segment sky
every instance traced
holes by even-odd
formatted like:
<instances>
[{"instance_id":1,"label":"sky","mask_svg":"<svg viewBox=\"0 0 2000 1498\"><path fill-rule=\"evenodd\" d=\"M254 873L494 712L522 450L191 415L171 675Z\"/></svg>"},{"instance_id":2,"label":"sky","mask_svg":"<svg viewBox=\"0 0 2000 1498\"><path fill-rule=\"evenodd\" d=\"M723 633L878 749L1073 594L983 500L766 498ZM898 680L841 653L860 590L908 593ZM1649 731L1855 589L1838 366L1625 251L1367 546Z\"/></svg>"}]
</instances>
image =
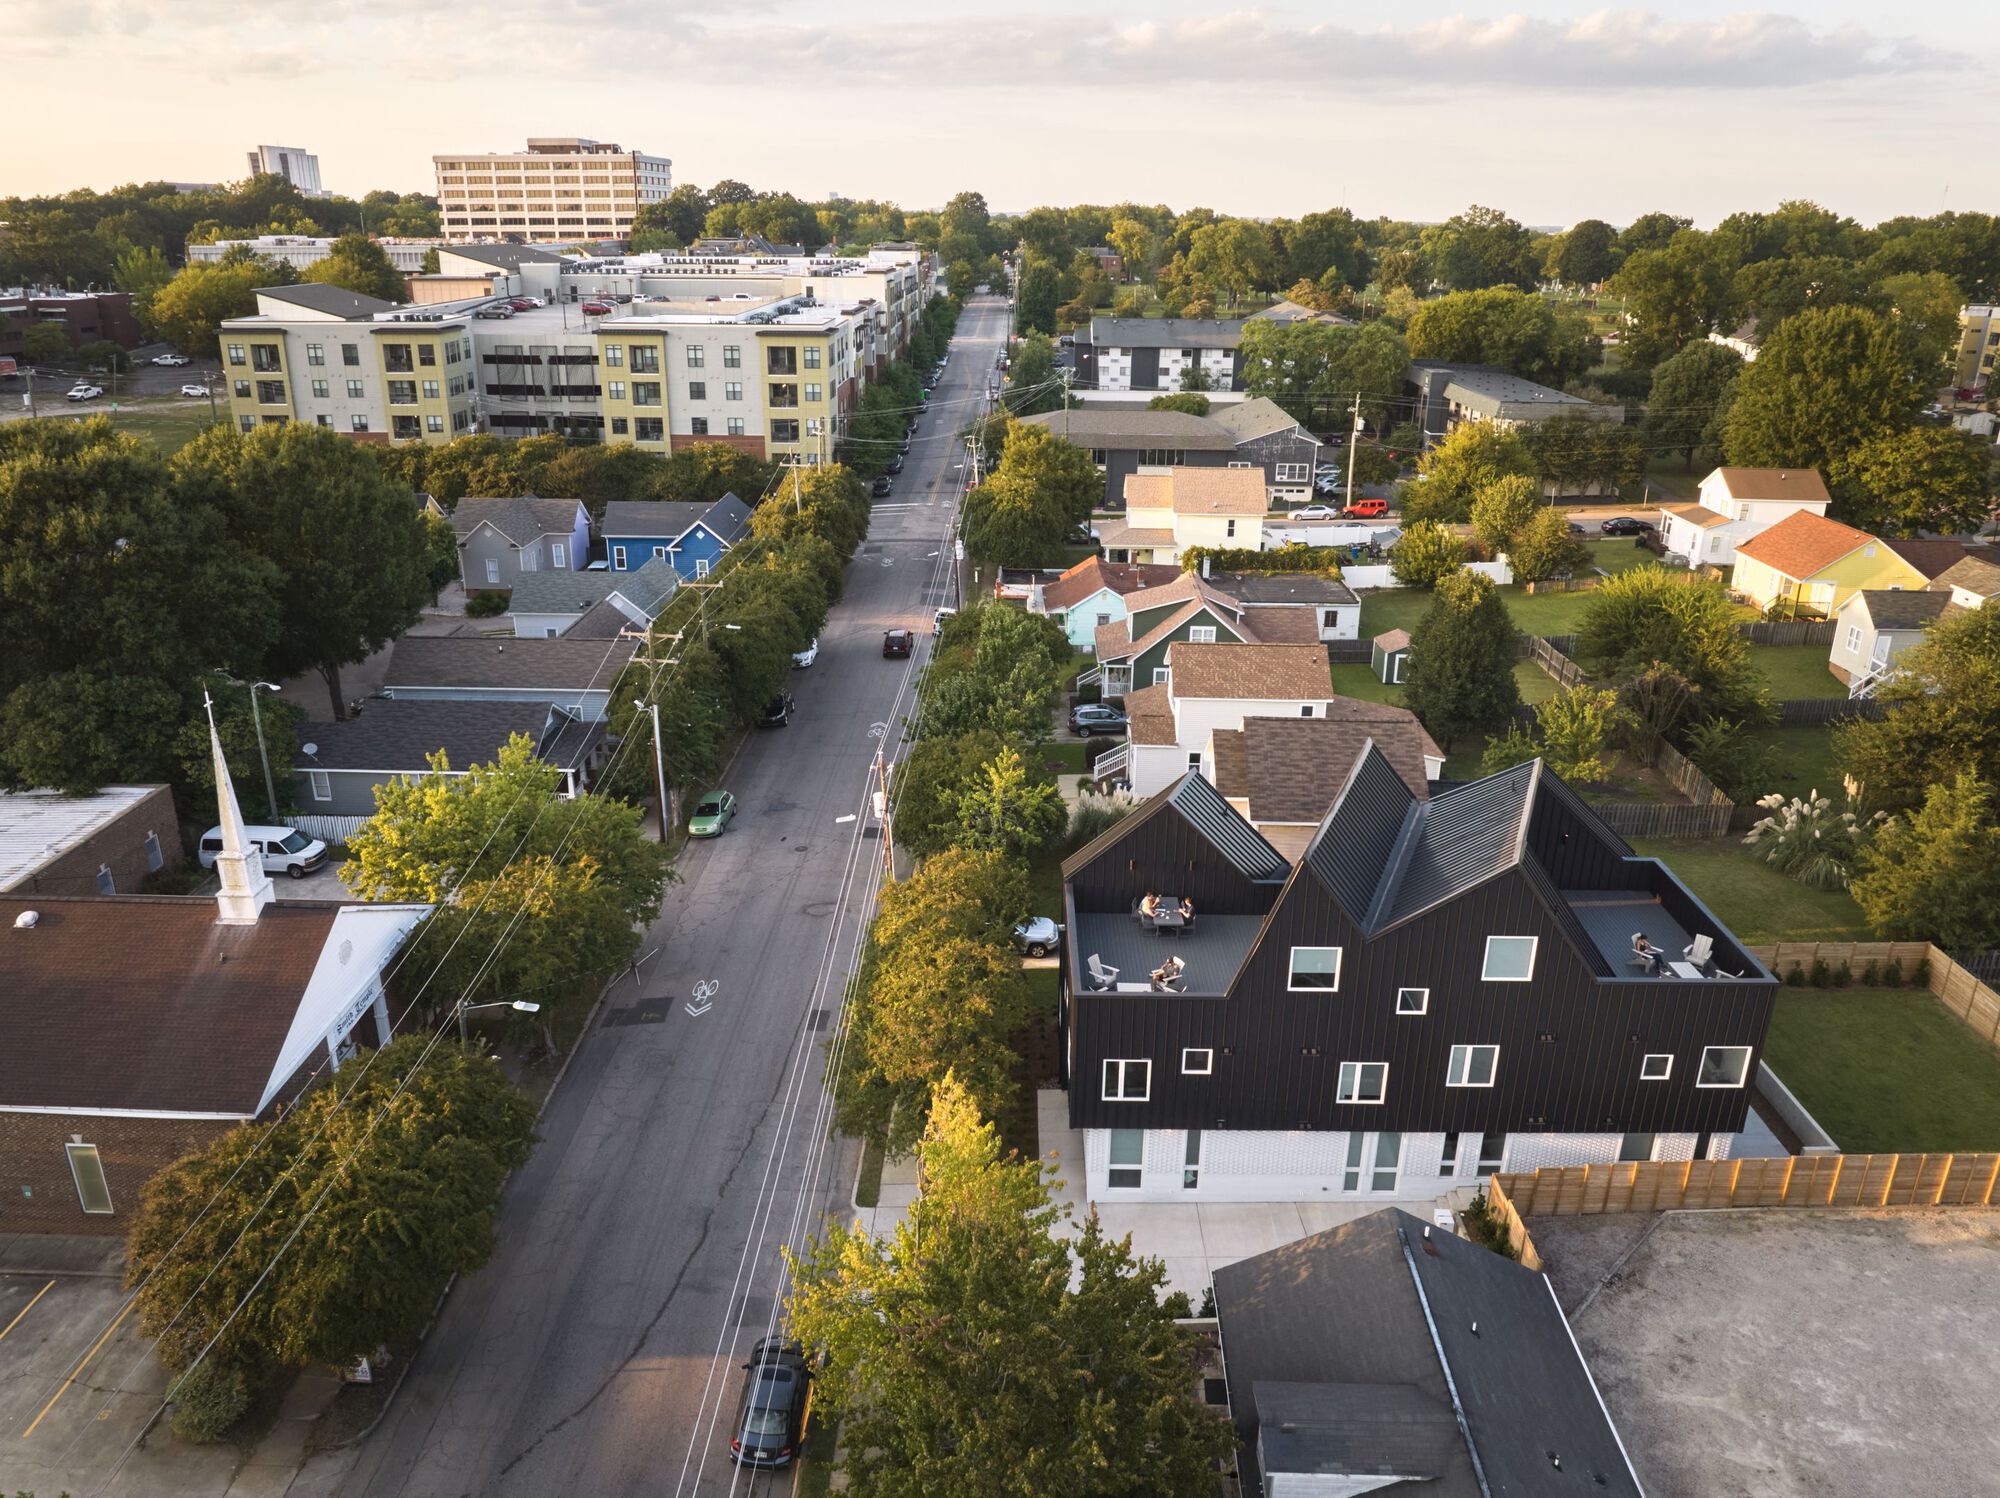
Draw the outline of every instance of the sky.
<instances>
[{"instance_id":1,"label":"sky","mask_svg":"<svg viewBox=\"0 0 2000 1498\"><path fill-rule=\"evenodd\" d=\"M1439 220L1477 201L1539 226L1668 210L1708 225L1730 212L1803 196L1865 221L1950 208L2000 211L1991 0L1818 0L1777 11L1689 0L1647 8L1470 1L1438 14L1348 0L1236 9L1172 0L1126 5L1093 0L927 0L922 6L876 0L578 0L477 9L407 0L5 0L12 145L0 153L0 196L156 179L211 181L242 177L247 148L265 142L316 151L329 189L432 191L432 153L520 148L529 135L583 135L671 157L676 183L738 178L759 189L891 199L914 210L976 188L996 210L1128 199L1270 218L1344 205L1365 216Z\"/></svg>"}]
</instances>

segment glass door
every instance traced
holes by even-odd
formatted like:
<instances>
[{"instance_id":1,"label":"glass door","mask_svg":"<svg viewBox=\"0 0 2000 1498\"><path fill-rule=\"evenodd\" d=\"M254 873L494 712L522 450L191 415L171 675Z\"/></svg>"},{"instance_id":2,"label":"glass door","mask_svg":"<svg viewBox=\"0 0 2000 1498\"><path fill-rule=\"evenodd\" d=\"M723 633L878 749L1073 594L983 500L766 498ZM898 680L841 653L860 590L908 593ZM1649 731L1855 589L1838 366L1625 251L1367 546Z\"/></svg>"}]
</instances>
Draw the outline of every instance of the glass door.
<instances>
[{"instance_id":1,"label":"glass door","mask_svg":"<svg viewBox=\"0 0 2000 1498\"><path fill-rule=\"evenodd\" d=\"M1362 1133L1352 1132L1348 1135L1342 1178L1342 1192L1351 1195L1393 1195L1398 1189L1402 1136L1399 1132Z\"/></svg>"}]
</instances>

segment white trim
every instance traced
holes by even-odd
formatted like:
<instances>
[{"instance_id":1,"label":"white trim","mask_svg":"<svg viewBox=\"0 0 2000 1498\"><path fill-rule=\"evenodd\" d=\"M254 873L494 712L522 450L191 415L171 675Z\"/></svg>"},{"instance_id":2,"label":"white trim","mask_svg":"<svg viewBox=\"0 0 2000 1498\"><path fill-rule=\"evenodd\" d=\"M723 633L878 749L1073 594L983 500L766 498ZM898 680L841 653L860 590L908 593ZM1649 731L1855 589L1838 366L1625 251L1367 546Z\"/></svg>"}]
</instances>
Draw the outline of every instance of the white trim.
<instances>
[{"instance_id":1,"label":"white trim","mask_svg":"<svg viewBox=\"0 0 2000 1498\"><path fill-rule=\"evenodd\" d=\"M1210 1076L1213 1071L1213 1048L1182 1048L1181 1075ZM1204 1063L1198 1067L1191 1065L1189 1058L1197 1055L1205 1058Z\"/></svg>"},{"instance_id":2,"label":"white trim","mask_svg":"<svg viewBox=\"0 0 2000 1498\"><path fill-rule=\"evenodd\" d=\"M1674 1060L1674 1053L1648 1053L1642 1057L1642 1063L1640 1079L1643 1082L1665 1081L1671 1078ZM1664 1060L1667 1064L1666 1070L1655 1076L1648 1074L1648 1064L1655 1060Z\"/></svg>"},{"instance_id":3,"label":"white trim","mask_svg":"<svg viewBox=\"0 0 2000 1498\"><path fill-rule=\"evenodd\" d=\"M1755 1048L1747 1045L1718 1045L1704 1047L1694 1084L1697 1089L1730 1090L1740 1090L1746 1086L1750 1073L1750 1062ZM1745 1057L1742 1073L1738 1081L1731 1083L1701 1081L1702 1074L1707 1068L1707 1054L1715 1051L1741 1051Z\"/></svg>"},{"instance_id":4,"label":"white trim","mask_svg":"<svg viewBox=\"0 0 2000 1498\"><path fill-rule=\"evenodd\" d=\"M1343 947L1293 946L1289 949L1287 992L1331 993L1339 991L1341 971L1344 964L1344 951ZM1297 955L1301 952L1332 952L1334 956L1333 980L1331 984L1313 984L1301 985L1297 983Z\"/></svg>"},{"instance_id":5,"label":"white trim","mask_svg":"<svg viewBox=\"0 0 2000 1498\"><path fill-rule=\"evenodd\" d=\"M323 802L332 800L329 770L315 768L306 770L313 800Z\"/></svg>"},{"instance_id":6,"label":"white trim","mask_svg":"<svg viewBox=\"0 0 2000 1498\"><path fill-rule=\"evenodd\" d=\"M1427 1014L1430 991L1428 988L1400 987L1397 992L1396 1011L1397 1016L1410 1017L1421 1016ZM1423 996L1420 1005L1412 1010L1403 1007L1403 995L1412 993Z\"/></svg>"},{"instance_id":7,"label":"white trim","mask_svg":"<svg viewBox=\"0 0 2000 1498\"><path fill-rule=\"evenodd\" d=\"M1571 1343L1579 1368L1583 1371L1597 1401L1606 1424L1619 1448L1635 1491L1644 1498L1644 1491L1614 1421L1610 1415L1575 1337L1567 1317L1547 1275L1543 1274L1544 1283L1549 1292L1559 1323L1563 1325Z\"/></svg>"},{"instance_id":8,"label":"white trim","mask_svg":"<svg viewBox=\"0 0 2000 1498\"><path fill-rule=\"evenodd\" d=\"M13 1105L0 1104L0 1114L20 1114L91 1117L206 1120L239 1122L251 1120L256 1115L249 1113L199 1112L160 1110L50 1106Z\"/></svg>"},{"instance_id":9,"label":"white trim","mask_svg":"<svg viewBox=\"0 0 2000 1498\"><path fill-rule=\"evenodd\" d=\"M623 544L611 546L611 553L613 570L622 571L627 570L627 549Z\"/></svg>"},{"instance_id":10,"label":"white trim","mask_svg":"<svg viewBox=\"0 0 2000 1498\"><path fill-rule=\"evenodd\" d=\"M1538 953L1539 937L1532 935L1489 935L1486 939L1482 962L1482 982L1529 982L1533 980L1534 970ZM1519 977L1495 977L1490 973L1493 943L1500 940L1518 941L1523 940L1530 942L1530 958L1526 975Z\"/></svg>"},{"instance_id":11,"label":"white trim","mask_svg":"<svg viewBox=\"0 0 2000 1498\"><path fill-rule=\"evenodd\" d=\"M1448 1062L1446 1086L1456 1088L1489 1088L1495 1085L1500 1046L1489 1043L1467 1043L1452 1046ZM1488 1079L1484 1082L1471 1081L1476 1053L1482 1051L1492 1052ZM1459 1080L1452 1081L1453 1071L1458 1072ZM1463 1067L1459 1064L1463 1056Z\"/></svg>"},{"instance_id":12,"label":"white trim","mask_svg":"<svg viewBox=\"0 0 2000 1498\"><path fill-rule=\"evenodd\" d=\"M1151 1058L1106 1058L1103 1062L1101 1085L1101 1100L1111 1102L1146 1102L1150 1100ZM1137 1095L1123 1091L1127 1078L1125 1068L1134 1066L1144 1067L1142 1089ZM1118 1078L1120 1091L1114 1094L1112 1089L1112 1067L1119 1067Z\"/></svg>"},{"instance_id":13,"label":"white trim","mask_svg":"<svg viewBox=\"0 0 2000 1498\"><path fill-rule=\"evenodd\" d=\"M1371 1106L1384 1105L1386 1101L1389 1063L1381 1061L1342 1061L1339 1067L1336 1101L1342 1105ZM1373 1066L1382 1069L1380 1096L1369 1098L1359 1096L1363 1068ZM1354 1068L1354 1096L1348 1096L1348 1080L1350 1068Z\"/></svg>"}]
</instances>

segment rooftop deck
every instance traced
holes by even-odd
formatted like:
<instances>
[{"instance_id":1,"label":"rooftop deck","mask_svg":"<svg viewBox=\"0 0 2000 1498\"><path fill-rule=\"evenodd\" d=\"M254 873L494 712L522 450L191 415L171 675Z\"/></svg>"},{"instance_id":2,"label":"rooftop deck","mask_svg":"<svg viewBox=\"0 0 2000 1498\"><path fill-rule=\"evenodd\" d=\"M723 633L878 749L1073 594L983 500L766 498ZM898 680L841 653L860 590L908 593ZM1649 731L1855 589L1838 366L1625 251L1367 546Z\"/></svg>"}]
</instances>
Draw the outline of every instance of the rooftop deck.
<instances>
[{"instance_id":1,"label":"rooftop deck","mask_svg":"<svg viewBox=\"0 0 2000 1498\"><path fill-rule=\"evenodd\" d=\"M1087 981L1087 960L1095 953L1104 966L1119 969L1118 984L1148 985L1150 972L1172 956L1179 956L1185 965L1182 980L1186 994L1220 995L1233 979L1264 921L1260 915L1202 915L1197 912L1197 922L1182 935L1157 934L1140 926L1131 914L1078 913L1076 920L1077 988L1082 992Z\"/></svg>"},{"instance_id":2,"label":"rooftop deck","mask_svg":"<svg viewBox=\"0 0 2000 1498\"><path fill-rule=\"evenodd\" d=\"M1655 895L1625 890L1565 890L1562 895L1614 974L1622 980L1675 982L1698 981L1667 966L1658 976L1649 973L1634 960L1633 933L1643 933L1649 942L1661 951L1668 964L1683 962L1682 954L1694 937ZM1736 974L1755 975L1751 965L1732 963L1736 955L1733 940L1719 929L1708 933L1715 941L1715 953L1709 976L1722 979Z\"/></svg>"}]
</instances>

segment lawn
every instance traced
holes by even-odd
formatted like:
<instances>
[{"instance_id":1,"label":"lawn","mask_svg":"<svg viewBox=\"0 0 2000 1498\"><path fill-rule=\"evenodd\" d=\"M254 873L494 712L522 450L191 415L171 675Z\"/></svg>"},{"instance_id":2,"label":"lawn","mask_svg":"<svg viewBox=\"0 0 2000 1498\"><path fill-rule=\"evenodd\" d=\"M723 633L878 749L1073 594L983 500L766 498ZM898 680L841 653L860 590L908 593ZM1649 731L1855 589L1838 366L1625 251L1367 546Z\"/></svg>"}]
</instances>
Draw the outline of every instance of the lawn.
<instances>
[{"instance_id":1,"label":"lawn","mask_svg":"<svg viewBox=\"0 0 2000 1498\"><path fill-rule=\"evenodd\" d=\"M1771 772L1763 791L1803 796L1816 789L1839 801L1844 782L1843 774L1835 755L1831 728L1821 725L1807 726L1771 727L1752 730L1746 737L1771 749Z\"/></svg>"},{"instance_id":2,"label":"lawn","mask_svg":"<svg viewBox=\"0 0 2000 1498\"><path fill-rule=\"evenodd\" d=\"M1627 839L1638 853L1659 858L1743 941L1754 944L1789 941L1870 939L1870 932L1857 906L1845 891L1818 891L1778 873L1733 835L1722 839L1691 840Z\"/></svg>"},{"instance_id":3,"label":"lawn","mask_svg":"<svg viewBox=\"0 0 2000 1498\"><path fill-rule=\"evenodd\" d=\"M137 405L123 401L115 412L108 402L96 404L86 411L74 413L63 411L62 416L105 416L118 431L149 439L164 453L171 455L203 432L213 421L206 400L178 402L158 401Z\"/></svg>"},{"instance_id":4,"label":"lawn","mask_svg":"<svg viewBox=\"0 0 2000 1498\"><path fill-rule=\"evenodd\" d=\"M1115 737L1097 736L1086 740L1067 737L1053 740L1034 751L1031 758L1033 764L1051 767L1051 774L1085 774L1094 756L1110 751L1119 742Z\"/></svg>"},{"instance_id":5,"label":"lawn","mask_svg":"<svg viewBox=\"0 0 2000 1498\"><path fill-rule=\"evenodd\" d=\"M1781 989L1764 1055L1770 1066L1845 1151L1856 1153L2000 1150L2000 1056L1979 1040L1929 994L1917 989Z\"/></svg>"},{"instance_id":6,"label":"lawn","mask_svg":"<svg viewBox=\"0 0 2000 1498\"><path fill-rule=\"evenodd\" d=\"M1516 585L1498 590L1516 626L1538 636L1576 633L1592 595L1590 590L1538 592L1532 596ZM1413 630L1431 604L1431 593L1417 589L1389 589L1363 593L1360 626L1361 637L1369 638L1391 629Z\"/></svg>"},{"instance_id":7,"label":"lawn","mask_svg":"<svg viewBox=\"0 0 2000 1498\"><path fill-rule=\"evenodd\" d=\"M1765 678L1774 701L1811 698L1846 698L1849 689L1828 670L1828 651L1826 646L1780 646L1752 645L1750 655Z\"/></svg>"},{"instance_id":8,"label":"lawn","mask_svg":"<svg viewBox=\"0 0 2000 1498\"><path fill-rule=\"evenodd\" d=\"M1699 468L1691 470L1684 466L1679 454L1655 458L1647 464L1645 480L1657 497L1674 502L1694 501L1698 498L1700 481L1706 470Z\"/></svg>"},{"instance_id":9,"label":"lawn","mask_svg":"<svg viewBox=\"0 0 2000 1498\"><path fill-rule=\"evenodd\" d=\"M1386 684L1378 679L1369 665L1357 664L1336 664L1331 667L1332 688L1337 695L1371 701L1402 705L1405 696L1403 686Z\"/></svg>"},{"instance_id":10,"label":"lawn","mask_svg":"<svg viewBox=\"0 0 2000 1498\"><path fill-rule=\"evenodd\" d=\"M1590 557L1590 565L1609 573L1615 573L1659 560L1652 552L1635 544L1633 539L1628 537L1615 537L1582 543Z\"/></svg>"}]
</instances>

